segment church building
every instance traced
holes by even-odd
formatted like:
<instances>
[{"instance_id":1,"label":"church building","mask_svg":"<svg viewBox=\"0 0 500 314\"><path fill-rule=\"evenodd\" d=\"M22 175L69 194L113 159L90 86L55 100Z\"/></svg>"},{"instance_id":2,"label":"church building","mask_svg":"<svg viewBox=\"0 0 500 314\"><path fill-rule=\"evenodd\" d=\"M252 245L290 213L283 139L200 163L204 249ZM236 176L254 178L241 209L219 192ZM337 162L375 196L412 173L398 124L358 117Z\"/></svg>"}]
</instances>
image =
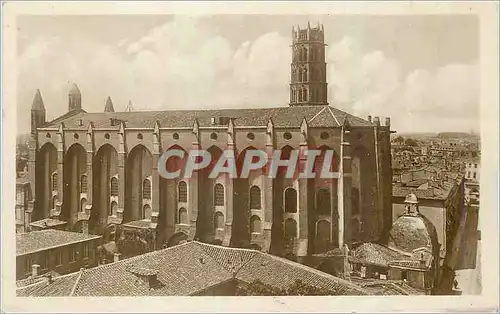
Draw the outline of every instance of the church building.
<instances>
[{"instance_id":1,"label":"church building","mask_svg":"<svg viewBox=\"0 0 500 314\"><path fill-rule=\"evenodd\" d=\"M46 121L44 104L40 91L36 91L31 112L31 136L28 169L32 198L26 211L27 224L45 219L58 220L65 223L67 230L103 235L110 226L117 226L151 235L152 250L184 240L191 240L237 247L251 246L272 254L304 257L359 242L387 243L389 229L392 223L391 202L392 185L390 137L390 117L381 125L379 117L363 119L342 111L329 104L327 97L327 72L323 26L312 27L308 24L306 28L293 28L293 35L289 106L253 109L247 108L236 109L140 111L115 112L111 97L103 105L103 112L85 112L85 97L75 83L68 94L68 112L52 121ZM339 172L339 179L268 177L261 170L253 170L248 178L230 178L226 173L209 179L209 169L197 171L191 178L165 179L158 174L157 166L160 156L169 149L180 149L187 152L193 149L208 150L214 159L228 149L232 151L238 164L249 150L264 150L271 156L273 151L281 149L282 159L289 158L290 152L310 149L333 150L335 154L333 169Z\"/></svg>"}]
</instances>

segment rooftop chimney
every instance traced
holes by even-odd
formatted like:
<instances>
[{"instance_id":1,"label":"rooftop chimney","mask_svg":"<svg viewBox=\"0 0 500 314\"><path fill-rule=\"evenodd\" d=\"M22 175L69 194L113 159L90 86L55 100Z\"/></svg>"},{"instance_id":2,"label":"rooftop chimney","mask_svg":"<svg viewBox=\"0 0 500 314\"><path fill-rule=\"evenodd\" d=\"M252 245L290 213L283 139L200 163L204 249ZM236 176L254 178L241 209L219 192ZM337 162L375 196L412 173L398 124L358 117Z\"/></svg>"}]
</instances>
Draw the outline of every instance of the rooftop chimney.
<instances>
[{"instance_id":1,"label":"rooftop chimney","mask_svg":"<svg viewBox=\"0 0 500 314\"><path fill-rule=\"evenodd\" d=\"M373 122L375 125L380 126L380 119L377 115L375 118L374 116Z\"/></svg>"},{"instance_id":2,"label":"rooftop chimney","mask_svg":"<svg viewBox=\"0 0 500 314\"><path fill-rule=\"evenodd\" d=\"M120 259L121 254L119 253L114 253L114 262L118 262Z\"/></svg>"},{"instance_id":3,"label":"rooftop chimney","mask_svg":"<svg viewBox=\"0 0 500 314\"><path fill-rule=\"evenodd\" d=\"M32 267L32 277L36 277L38 274L38 270L39 272L40 265L36 264L33 264Z\"/></svg>"},{"instance_id":4,"label":"rooftop chimney","mask_svg":"<svg viewBox=\"0 0 500 314\"><path fill-rule=\"evenodd\" d=\"M367 119L371 124L372 120L372 116L370 115L368 115Z\"/></svg>"},{"instance_id":5,"label":"rooftop chimney","mask_svg":"<svg viewBox=\"0 0 500 314\"><path fill-rule=\"evenodd\" d=\"M386 117L385 120L385 126L390 127L391 125L391 119L390 117Z\"/></svg>"},{"instance_id":6,"label":"rooftop chimney","mask_svg":"<svg viewBox=\"0 0 500 314\"><path fill-rule=\"evenodd\" d=\"M150 290L154 289L158 287L162 286L162 284L158 279L158 271L155 269L146 268L140 267L132 266L127 270L132 273L136 276L138 280L137 283L142 284L147 284Z\"/></svg>"}]
</instances>

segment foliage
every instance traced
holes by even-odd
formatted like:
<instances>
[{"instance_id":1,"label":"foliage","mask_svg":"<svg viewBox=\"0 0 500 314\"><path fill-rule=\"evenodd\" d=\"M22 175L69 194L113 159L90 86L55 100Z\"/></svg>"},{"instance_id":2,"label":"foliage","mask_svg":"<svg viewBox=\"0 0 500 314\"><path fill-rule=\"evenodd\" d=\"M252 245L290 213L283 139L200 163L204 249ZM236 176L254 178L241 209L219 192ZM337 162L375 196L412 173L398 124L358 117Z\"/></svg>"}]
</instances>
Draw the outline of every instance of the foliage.
<instances>
[{"instance_id":1,"label":"foliage","mask_svg":"<svg viewBox=\"0 0 500 314\"><path fill-rule=\"evenodd\" d=\"M409 138L405 140L405 145L410 146L418 146L418 143L413 139Z\"/></svg>"},{"instance_id":2,"label":"foliage","mask_svg":"<svg viewBox=\"0 0 500 314\"><path fill-rule=\"evenodd\" d=\"M401 136L399 136L393 139L395 140L392 140L396 143L402 143L404 142L404 138Z\"/></svg>"},{"instance_id":3,"label":"foliage","mask_svg":"<svg viewBox=\"0 0 500 314\"><path fill-rule=\"evenodd\" d=\"M280 288L265 284L258 280L256 280L249 284L241 284L237 286L236 293L237 296L313 296L336 295L334 291L327 289L321 288L311 285L305 283L300 280L296 280L293 284L288 287L284 288Z\"/></svg>"}]
</instances>

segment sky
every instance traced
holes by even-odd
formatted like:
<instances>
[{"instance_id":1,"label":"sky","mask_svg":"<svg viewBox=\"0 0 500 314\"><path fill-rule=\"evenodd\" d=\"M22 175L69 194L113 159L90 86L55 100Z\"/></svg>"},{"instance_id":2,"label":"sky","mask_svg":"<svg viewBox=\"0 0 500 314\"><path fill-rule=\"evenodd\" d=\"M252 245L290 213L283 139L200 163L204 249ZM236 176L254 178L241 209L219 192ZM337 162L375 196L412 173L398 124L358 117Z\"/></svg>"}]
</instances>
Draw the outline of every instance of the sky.
<instances>
[{"instance_id":1,"label":"sky","mask_svg":"<svg viewBox=\"0 0 500 314\"><path fill-rule=\"evenodd\" d=\"M18 16L17 63L18 67L17 96L18 100L17 131L21 133L29 132L29 112L36 89L40 89L46 108L48 121L67 112L67 95L72 83L77 83L82 93L82 107L89 112L103 112L107 96L111 97L116 111L123 111L130 100L135 110L151 110L260 107L288 106L292 26L322 23L325 29L328 87L328 101L332 106L361 117L369 115L382 117L390 116L393 130L403 133L412 132L479 131L479 25L477 17L470 15L417 15L409 16L335 15L310 16L300 15L223 15L201 16L160 15L54 16Z\"/></svg>"}]
</instances>

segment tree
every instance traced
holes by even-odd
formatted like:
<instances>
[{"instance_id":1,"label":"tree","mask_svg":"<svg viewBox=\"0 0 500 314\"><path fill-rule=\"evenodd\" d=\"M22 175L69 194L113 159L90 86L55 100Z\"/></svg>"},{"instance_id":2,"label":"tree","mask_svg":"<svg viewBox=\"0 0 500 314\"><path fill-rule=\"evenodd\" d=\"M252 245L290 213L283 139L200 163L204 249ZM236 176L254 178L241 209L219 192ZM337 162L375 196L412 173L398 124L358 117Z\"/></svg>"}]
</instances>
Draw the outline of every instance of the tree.
<instances>
[{"instance_id":1,"label":"tree","mask_svg":"<svg viewBox=\"0 0 500 314\"><path fill-rule=\"evenodd\" d=\"M327 289L318 287L311 285L305 283L300 280L296 280L294 283L289 286L284 288L280 288L269 285L263 283L259 280L256 280L249 284L241 284L237 286L236 293L237 296L285 296L289 295L294 296L314 296L335 295L339 294L334 291Z\"/></svg>"},{"instance_id":2,"label":"tree","mask_svg":"<svg viewBox=\"0 0 500 314\"><path fill-rule=\"evenodd\" d=\"M404 138L401 136L397 136L399 137L394 138L394 142L397 143L402 144L404 142Z\"/></svg>"},{"instance_id":3,"label":"tree","mask_svg":"<svg viewBox=\"0 0 500 314\"><path fill-rule=\"evenodd\" d=\"M410 146L418 146L418 144L414 139L408 138L407 140L406 138L405 145Z\"/></svg>"}]
</instances>

